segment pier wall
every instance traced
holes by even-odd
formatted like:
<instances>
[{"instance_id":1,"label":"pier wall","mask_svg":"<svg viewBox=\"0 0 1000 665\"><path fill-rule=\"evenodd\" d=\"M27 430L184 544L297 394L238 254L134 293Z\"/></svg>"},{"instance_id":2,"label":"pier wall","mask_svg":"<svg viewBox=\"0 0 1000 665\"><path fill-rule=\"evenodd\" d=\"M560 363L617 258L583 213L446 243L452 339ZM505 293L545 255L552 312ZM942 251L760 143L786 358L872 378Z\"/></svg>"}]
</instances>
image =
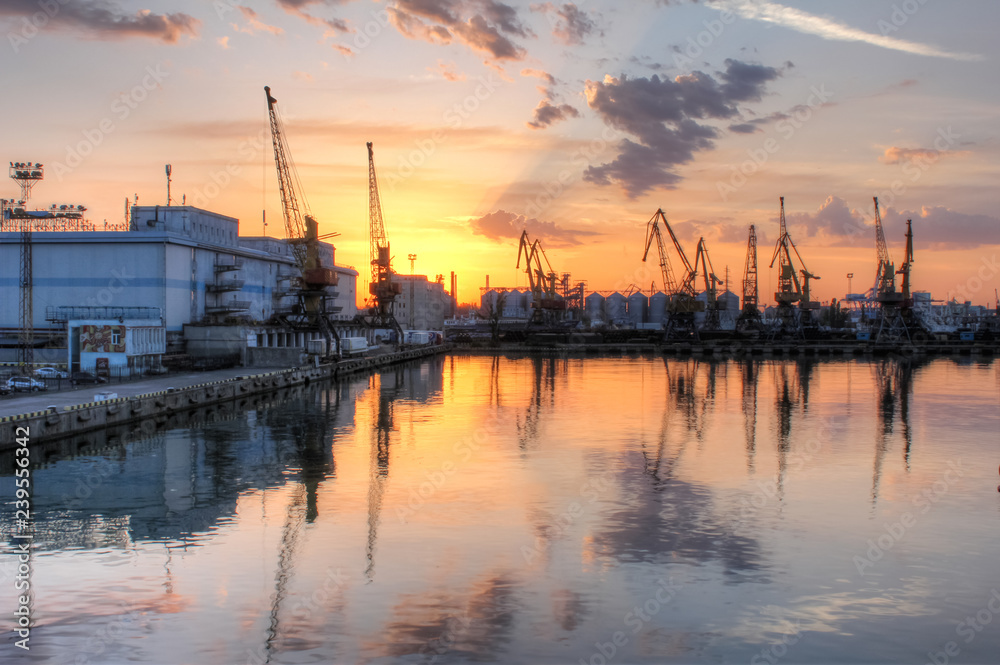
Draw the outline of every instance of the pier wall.
<instances>
[{"instance_id":1,"label":"pier wall","mask_svg":"<svg viewBox=\"0 0 1000 665\"><path fill-rule=\"evenodd\" d=\"M75 436L86 432L120 427L139 422L150 421L156 428L167 426L172 417L182 412L321 381L327 381L361 372L376 371L385 366L438 354L450 348L445 345L410 349L368 358L360 358L312 367L301 367L239 376L235 378L132 396L39 411L0 418L0 451L14 449L20 428L28 428L32 443Z\"/></svg>"}]
</instances>

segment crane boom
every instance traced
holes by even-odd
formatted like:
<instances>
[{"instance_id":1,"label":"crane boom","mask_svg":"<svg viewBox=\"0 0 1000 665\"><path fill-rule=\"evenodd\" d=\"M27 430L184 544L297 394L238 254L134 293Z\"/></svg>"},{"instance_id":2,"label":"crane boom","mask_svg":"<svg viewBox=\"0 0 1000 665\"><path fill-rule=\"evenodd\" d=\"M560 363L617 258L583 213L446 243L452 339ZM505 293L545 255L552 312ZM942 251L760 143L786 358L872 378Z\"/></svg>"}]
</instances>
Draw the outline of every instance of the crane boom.
<instances>
[{"instance_id":1,"label":"crane boom","mask_svg":"<svg viewBox=\"0 0 1000 665\"><path fill-rule=\"evenodd\" d=\"M662 209L658 209L657 211L647 224L645 250L642 259L644 263L647 259L649 250L654 239L655 239L659 256L659 264L664 286L664 292L668 294L675 292L677 289L671 266L665 248L662 236L658 223L661 216L662 216L666 225L665 217Z\"/></svg>"},{"instance_id":2,"label":"crane boom","mask_svg":"<svg viewBox=\"0 0 1000 665\"><path fill-rule=\"evenodd\" d=\"M895 293L895 269L889 254L879 210L877 197L873 197L875 213L876 248L878 264L874 289L875 296L883 296Z\"/></svg>"},{"instance_id":3,"label":"crane boom","mask_svg":"<svg viewBox=\"0 0 1000 665\"><path fill-rule=\"evenodd\" d=\"M306 229L296 190L299 184L297 176L293 178L294 165L290 161L286 145L284 128L276 107L277 100L271 95L269 86L265 86L264 90L266 94L274 152L274 157L278 176L286 236L292 243L292 251L299 269L304 271L306 262L306 246L300 241L306 237Z\"/></svg>"},{"instance_id":4,"label":"crane boom","mask_svg":"<svg viewBox=\"0 0 1000 665\"><path fill-rule=\"evenodd\" d=\"M402 284L393 280L390 247L385 230L379 194L372 142L367 142L369 173L369 227L371 278L369 292L373 299L373 305L371 309L373 316L372 324L377 328L387 328L395 330L402 340L402 330L394 315L394 305L395 297L402 292Z\"/></svg>"},{"instance_id":5,"label":"crane boom","mask_svg":"<svg viewBox=\"0 0 1000 665\"><path fill-rule=\"evenodd\" d=\"M373 142L366 142L369 160L369 206L371 271L372 275L371 280L373 284L381 285L390 267L390 247L385 231L373 153Z\"/></svg>"},{"instance_id":6,"label":"crane boom","mask_svg":"<svg viewBox=\"0 0 1000 665\"><path fill-rule=\"evenodd\" d=\"M660 257L660 264L665 286L669 295L681 294L694 297L694 284L696 273L684 252L661 207L647 224L647 237L645 243L645 250L642 261L646 261L653 237L655 236ZM661 220L669 235L685 271L683 277L679 285L674 278L658 225Z\"/></svg>"}]
</instances>

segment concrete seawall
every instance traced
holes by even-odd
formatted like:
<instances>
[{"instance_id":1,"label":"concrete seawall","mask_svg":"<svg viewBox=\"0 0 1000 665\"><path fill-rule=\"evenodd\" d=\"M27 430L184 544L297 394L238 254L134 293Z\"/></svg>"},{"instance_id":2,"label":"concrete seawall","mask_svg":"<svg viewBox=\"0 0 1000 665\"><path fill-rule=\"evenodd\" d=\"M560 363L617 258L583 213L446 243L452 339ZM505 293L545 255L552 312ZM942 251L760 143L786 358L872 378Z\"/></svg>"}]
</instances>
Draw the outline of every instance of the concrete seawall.
<instances>
[{"instance_id":1,"label":"concrete seawall","mask_svg":"<svg viewBox=\"0 0 1000 665\"><path fill-rule=\"evenodd\" d=\"M86 432L126 426L132 423L147 422L153 427L166 427L173 416L188 411L320 381L330 380L356 373L375 371L383 367L444 352L449 346L416 348L377 356L345 360L337 363L244 375L229 379L108 400L31 412L0 418L0 451L14 449L18 436L23 436L26 427L31 444L73 436Z\"/></svg>"},{"instance_id":2,"label":"concrete seawall","mask_svg":"<svg viewBox=\"0 0 1000 665\"><path fill-rule=\"evenodd\" d=\"M582 344L541 344L503 343L494 347L457 344L451 353L458 355L494 355L498 353L530 355L572 355L615 356L645 353L672 355L714 356L718 358L738 358L748 355L769 357L824 356L860 357L871 356L912 356L916 357L959 356L993 357L1000 354L1000 342L994 341L961 342L957 341L933 341L907 344L879 345L868 342L843 341L813 342L806 343L783 341L772 342L729 340L707 340L699 342L666 342L660 343L628 342Z\"/></svg>"}]
</instances>

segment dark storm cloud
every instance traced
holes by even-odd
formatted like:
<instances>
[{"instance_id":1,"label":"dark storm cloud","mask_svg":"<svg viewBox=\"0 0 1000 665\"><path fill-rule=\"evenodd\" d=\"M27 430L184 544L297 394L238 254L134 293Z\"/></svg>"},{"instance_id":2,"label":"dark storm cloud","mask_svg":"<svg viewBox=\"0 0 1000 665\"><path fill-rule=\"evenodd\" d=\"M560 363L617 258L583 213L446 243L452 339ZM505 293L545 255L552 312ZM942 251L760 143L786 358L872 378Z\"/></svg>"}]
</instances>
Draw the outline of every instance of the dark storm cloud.
<instances>
[{"instance_id":1,"label":"dark storm cloud","mask_svg":"<svg viewBox=\"0 0 1000 665\"><path fill-rule=\"evenodd\" d=\"M728 59L725 71L717 73L717 77L698 71L671 80L654 75L650 78L607 77L601 82L587 81L588 105L598 113L607 125L635 137L638 142L624 138L619 145L620 154L613 162L588 168L584 177L590 182L601 185L618 183L632 199L656 188L673 188L680 179L675 168L692 160L696 152L712 149L719 132L715 127L697 121L708 119L726 120L740 116L738 103L760 101L768 83L781 75L775 68Z\"/></svg>"},{"instance_id":2,"label":"dark storm cloud","mask_svg":"<svg viewBox=\"0 0 1000 665\"><path fill-rule=\"evenodd\" d=\"M61 0L52 12L45 12L37 0L4 0L0 5L0 17L23 17L28 19L40 13L48 18L42 28L49 26L74 30L86 35L109 39L132 37L147 37L167 43L175 43L182 35L197 36L200 21L185 13L156 14L148 10L140 10L131 15L115 4L107 2L76 0ZM32 24L37 26L37 20Z\"/></svg>"}]
</instances>

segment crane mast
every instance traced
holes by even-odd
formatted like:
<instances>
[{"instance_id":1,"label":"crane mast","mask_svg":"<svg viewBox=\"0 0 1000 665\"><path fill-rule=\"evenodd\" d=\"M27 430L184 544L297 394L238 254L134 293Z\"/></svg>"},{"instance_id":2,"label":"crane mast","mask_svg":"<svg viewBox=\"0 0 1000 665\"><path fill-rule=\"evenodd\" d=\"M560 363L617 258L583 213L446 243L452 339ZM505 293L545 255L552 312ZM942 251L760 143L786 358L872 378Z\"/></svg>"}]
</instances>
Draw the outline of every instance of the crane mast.
<instances>
[{"instance_id":1,"label":"crane mast","mask_svg":"<svg viewBox=\"0 0 1000 665\"><path fill-rule=\"evenodd\" d=\"M755 226L751 224L749 231L743 281L743 304L741 312L737 320L736 325L739 332L759 331L762 326L761 314L759 308L758 280L757 241Z\"/></svg>"},{"instance_id":2,"label":"crane mast","mask_svg":"<svg viewBox=\"0 0 1000 665\"><path fill-rule=\"evenodd\" d=\"M338 274L331 268L323 267L319 252L318 222L310 213L307 205L303 208L300 204L301 185L286 142L286 133L276 106L277 101L271 94L269 86L264 86L267 104L286 235L299 275L295 294L299 302L296 319L288 322L322 332L331 352L338 340L338 336L331 326L326 314L327 287L338 285ZM324 237L340 235L334 232Z\"/></svg>"},{"instance_id":3,"label":"crane mast","mask_svg":"<svg viewBox=\"0 0 1000 665\"><path fill-rule=\"evenodd\" d=\"M758 302L757 246L757 239L754 225L750 225L749 231L745 269L743 281L743 308L745 312L750 308L757 312Z\"/></svg>"},{"instance_id":4,"label":"crane mast","mask_svg":"<svg viewBox=\"0 0 1000 665\"><path fill-rule=\"evenodd\" d=\"M902 276L902 282L901 286L903 302L904 306L912 306L912 299L910 279L911 265L913 261L913 245L912 220L907 219L907 225L906 242L905 259L898 271Z\"/></svg>"},{"instance_id":5,"label":"crane mast","mask_svg":"<svg viewBox=\"0 0 1000 665\"><path fill-rule=\"evenodd\" d=\"M402 292L402 284L393 281L392 276L390 245L385 231L377 179L372 142L367 142L369 169L369 230L371 273L369 292L372 297L372 305L370 312L373 326L395 330L402 339L402 330L394 315L394 298Z\"/></svg>"}]
</instances>

